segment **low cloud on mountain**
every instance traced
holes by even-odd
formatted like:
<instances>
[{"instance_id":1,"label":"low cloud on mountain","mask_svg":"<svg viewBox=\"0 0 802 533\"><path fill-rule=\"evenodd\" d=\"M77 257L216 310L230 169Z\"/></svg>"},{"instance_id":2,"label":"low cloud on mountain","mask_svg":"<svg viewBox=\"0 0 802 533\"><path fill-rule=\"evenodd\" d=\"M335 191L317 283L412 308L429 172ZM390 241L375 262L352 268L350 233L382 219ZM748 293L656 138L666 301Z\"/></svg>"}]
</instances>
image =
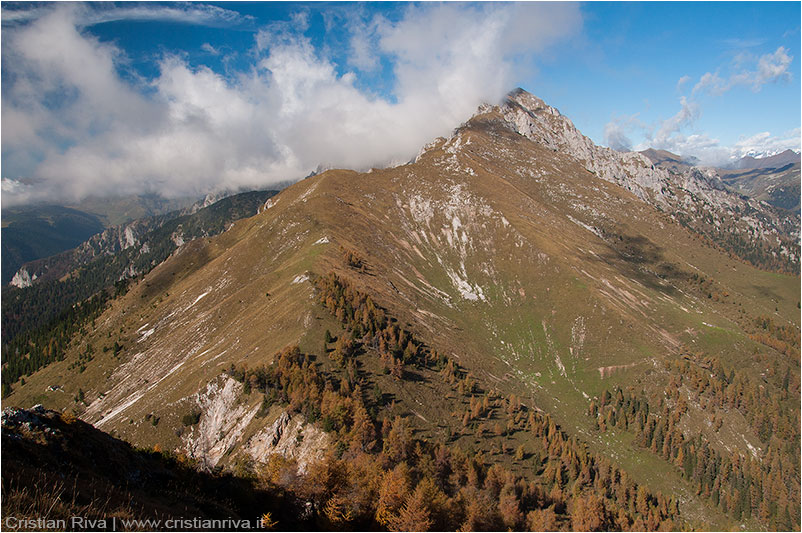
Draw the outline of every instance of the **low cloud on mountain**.
<instances>
[{"instance_id":1,"label":"low cloud on mountain","mask_svg":"<svg viewBox=\"0 0 802 533\"><path fill-rule=\"evenodd\" d=\"M3 204L39 200L73 200L89 195L157 192L167 196L199 194L214 190L259 187L301 177L320 165L361 169L409 159L430 139L445 134L472 114L481 101L497 101L517 82L514 67L522 52L535 55L578 31L583 22L577 5L549 4L409 5L397 21L378 16L353 17L347 28L350 33L349 71L343 73L327 50L313 45L303 11L282 24L257 29L247 68L223 74L188 61L180 52L164 52L158 59L158 75L149 80L130 73L127 54L112 43L99 41L86 28L111 20L160 20L218 27L251 25L253 20L225 9L197 4L176 8L142 5L112 8L66 4L3 12ZM360 77L386 63L392 66L391 98L382 98L362 86ZM201 48L210 56L222 53L208 43Z\"/></svg>"}]
</instances>

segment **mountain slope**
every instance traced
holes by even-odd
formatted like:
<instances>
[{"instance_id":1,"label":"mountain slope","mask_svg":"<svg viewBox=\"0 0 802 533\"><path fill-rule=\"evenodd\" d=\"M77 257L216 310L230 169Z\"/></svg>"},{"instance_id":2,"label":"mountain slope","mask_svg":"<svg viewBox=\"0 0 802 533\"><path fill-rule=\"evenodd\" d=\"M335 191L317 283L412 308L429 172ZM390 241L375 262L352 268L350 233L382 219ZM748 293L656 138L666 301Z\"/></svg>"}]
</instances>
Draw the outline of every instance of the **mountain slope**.
<instances>
[{"instance_id":1,"label":"mountain slope","mask_svg":"<svg viewBox=\"0 0 802 533\"><path fill-rule=\"evenodd\" d=\"M693 167L681 172L672 172L654 166L645 155L633 152L617 152L608 148L596 146L576 129L570 120L539 99L519 89L513 92L501 109L507 122L513 125L515 131L547 147L570 155L587 169L605 180L610 181L630 190L638 197L659 209L668 211L675 220L711 240L725 250L760 267L799 273L800 252L799 248L800 216L777 210L728 190L715 170Z\"/></svg>"},{"instance_id":2,"label":"mountain slope","mask_svg":"<svg viewBox=\"0 0 802 533\"><path fill-rule=\"evenodd\" d=\"M2 285L10 282L22 264L35 259L52 255L74 247L103 230L103 224L95 215L69 208L57 206L37 206L33 207L13 207L3 209L2 246Z\"/></svg>"},{"instance_id":3,"label":"mountain slope","mask_svg":"<svg viewBox=\"0 0 802 533\"><path fill-rule=\"evenodd\" d=\"M764 476L787 493L779 507L767 516L781 516L799 483L799 462L793 462L794 395L799 396L798 277L765 272L734 259L701 237L717 222L739 228L738 210L753 209L754 238L765 250L777 250L783 238L774 214L718 187L718 182L694 170L678 176L653 168L641 154L621 154L594 146L569 121L527 93L516 92L504 106L485 106L448 139L436 139L411 164L362 174L335 169L296 183L265 203L262 213L209 240L195 240L159 266L111 306L85 335L74 340L66 361L55 363L28 379L5 402L22 405L35 401L60 409L76 409L84 420L135 443L158 443L195 454L214 465L230 464L243 455L260 462L283 444L272 423L281 415L272 406L269 416L260 418L262 401L224 371L232 367L268 365L288 345L298 344L322 369L340 375L321 348L327 330L354 338L363 348L355 367L368 385L390 395L395 402L375 406L382 417L406 416L419 434L481 450L499 463L539 480L544 474L530 463L511 461L503 449L503 429L495 438L461 414L483 398L469 391L441 388L437 376L423 369L402 373L404 380L382 365L381 338L342 324L359 307L333 301L331 309L343 308L338 317L320 306L320 287L313 282L332 273L367 295L423 345L459 364L485 392L513 395L531 411L548 413L571 436L587 444L589 451L614 460L635 480L679 499L681 515L694 527L732 528L744 521L749 527L772 527L768 520L715 503L707 479L696 479L677 457L661 458L653 427L649 447L635 444L640 436L593 413L619 386L648 407L655 425L663 408L681 413L667 433L687 455L714 452L755 467L756 477ZM782 417L772 437L761 428L770 422L753 416L754 410L708 399L711 391L695 389L684 364L719 366L733 387L751 391L759 383ZM304 443L319 438L313 429L285 451L313 460ZM69 365L90 351L94 356L81 372ZM198 413L197 425L182 429L183 416ZM763 460L783 465L758 475ZM147 415L160 417L158 428L147 423ZM674 206L683 206L686 218L673 214Z\"/></svg>"},{"instance_id":4,"label":"mountain slope","mask_svg":"<svg viewBox=\"0 0 802 533\"><path fill-rule=\"evenodd\" d=\"M286 526L298 527L298 516L293 516L279 495L260 489L248 480L197 472L186 458L150 449L134 449L128 444L112 437L71 416L45 410L39 406L31 410L6 409L2 416L3 474L3 514L7 519L5 527L14 530L72 530L105 529L111 530L170 529L171 522L193 530L254 529L259 517L268 510Z\"/></svg>"},{"instance_id":5,"label":"mountain slope","mask_svg":"<svg viewBox=\"0 0 802 533\"><path fill-rule=\"evenodd\" d=\"M4 288L2 311L4 375L2 388L6 393L10 385L20 377L59 357L70 331L84 327L83 321L90 320L103 308L107 290L124 291L128 280L144 274L166 259L186 241L207 237L223 232L236 220L253 215L275 191L254 191L231 196L186 214L180 212L154 217L107 229L70 251L29 263L21 268L15 279L25 279L28 283ZM28 354L20 354L27 346L32 346Z\"/></svg>"},{"instance_id":6,"label":"mountain slope","mask_svg":"<svg viewBox=\"0 0 802 533\"><path fill-rule=\"evenodd\" d=\"M721 181L736 192L767 203L780 210L778 215L783 216L784 209L798 214L800 193L800 155L790 150L786 151L771 157L760 158L744 157L734 165L723 168L708 169L708 172L716 172ZM685 161L679 156L663 150L648 149L640 152L656 166L674 173L689 172L694 166L693 162Z\"/></svg>"},{"instance_id":7,"label":"mountain slope","mask_svg":"<svg viewBox=\"0 0 802 533\"><path fill-rule=\"evenodd\" d=\"M31 281L18 271L24 263L53 255L73 248L107 228L119 226L132 221L166 214L170 212L190 208L197 200L186 198L171 200L154 195L142 195L112 198L88 198L77 204L64 206L40 205L9 207L3 209L3 271L2 284L10 283L17 273L17 285Z\"/></svg>"},{"instance_id":8,"label":"mountain slope","mask_svg":"<svg viewBox=\"0 0 802 533\"><path fill-rule=\"evenodd\" d=\"M686 171L694 166L694 162L685 160L680 156L664 150L656 150L652 148L638 152L645 156L655 165L677 173Z\"/></svg>"},{"instance_id":9,"label":"mountain slope","mask_svg":"<svg viewBox=\"0 0 802 533\"><path fill-rule=\"evenodd\" d=\"M800 165L799 160L775 167L762 167L746 170L720 170L719 174L724 182L731 187L758 200L764 201L772 206L798 214L800 207Z\"/></svg>"},{"instance_id":10,"label":"mountain slope","mask_svg":"<svg viewBox=\"0 0 802 533\"><path fill-rule=\"evenodd\" d=\"M186 240L213 235L223 231L226 225L243 217L253 215L259 206L278 191L253 191L229 196L218 201L205 201L185 209L139 219L105 229L71 250L24 264L14 277L20 282L11 284L21 288L29 286L35 281L39 282L57 280L103 256L114 256L123 252L131 257L117 261L123 268L118 272L119 278L133 276L148 262L152 265L162 261L175 248ZM168 253L155 258L146 257L151 250L169 249Z\"/></svg>"}]
</instances>

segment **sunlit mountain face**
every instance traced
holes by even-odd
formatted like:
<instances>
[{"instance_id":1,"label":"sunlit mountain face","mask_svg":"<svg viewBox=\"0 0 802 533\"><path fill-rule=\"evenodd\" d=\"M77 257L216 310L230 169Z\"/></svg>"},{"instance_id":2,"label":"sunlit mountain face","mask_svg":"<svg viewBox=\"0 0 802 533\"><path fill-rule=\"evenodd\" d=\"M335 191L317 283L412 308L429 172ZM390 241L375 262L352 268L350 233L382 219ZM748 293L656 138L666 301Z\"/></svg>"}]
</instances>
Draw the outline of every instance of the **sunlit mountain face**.
<instances>
[{"instance_id":1,"label":"sunlit mountain face","mask_svg":"<svg viewBox=\"0 0 802 533\"><path fill-rule=\"evenodd\" d=\"M799 530L800 426L799 4L262 4L6 4L2 6L3 31L2 514L8 529L46 529L91 528L227 530ZM654 20L684 21L655 32Z\"/></svg>"}]
</instances>

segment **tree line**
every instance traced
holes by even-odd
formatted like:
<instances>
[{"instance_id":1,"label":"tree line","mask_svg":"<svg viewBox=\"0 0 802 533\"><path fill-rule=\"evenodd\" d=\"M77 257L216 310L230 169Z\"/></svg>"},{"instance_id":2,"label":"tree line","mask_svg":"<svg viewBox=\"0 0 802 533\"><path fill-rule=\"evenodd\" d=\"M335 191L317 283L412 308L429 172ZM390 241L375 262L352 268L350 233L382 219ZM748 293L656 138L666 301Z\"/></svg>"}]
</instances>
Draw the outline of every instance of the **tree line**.
<instances>
[{"instance_id":1,"label":"tree line","mask_svg":"<svg viewBox=\"0 0 802 533\"><path fill-rule=\"evenodd\" d=\"M772 529L786 530L799 529L800 503L798 377L791 382L786 373L778 388L771 391L765 384L759 384L744 371L733 369L727 372L716 358L699 361L689 358L683 358L668 364L672 377L664 392L666 398L653 405L643 391L637 391L633 388L606 390L600 398L591 400L588 411L598 429L603 432L614 428L633 432L637 446L649 449L655 454L674 465L701 495L738 520L753 518ZM693 401L710 414L710 423L716 432L723 424L723 414L728 410L739 410L766 447L762 453L741 454L736 448L731 453L715 447L701 434L691 435L681 422L688 411L688 401Z\"/></svg>"},{"instance_id":2,"label":"tree line","mask_svg":"<svg viewBox=\"0 0 802 533\"><path fill-rule=\"evenodd\" d=\"M280 351L269 366L254 368L232 366L227 372L244 385L246 392L262 394L265 408L277 404L328 431L332 441L328 454L301 474L295 461L273 454L265 464L249 467L258 484L296 502L318 526L328 529L453 530L654 530L679 528L679 509L676 500L649 491L608 460L590 452L585 444L561 430L548 415L526 407L514 396L507 398L481 390L477 380L452 360L432 350L394 320L366 294L332 272L315 280L317 299L340 323L344 330L336 338L327 331L323 341L323 352L332 361L330 372L315 357L294 346ZM405 380L409 366L425 367L437 372L441 380L469 401L463 424L492 419L494 412L501 421L488 437L497 439L504 451L529 465L525 475L515 474L485 453L462 448L447 437L435 441L416 438L411 418L389 415L381 396L355 362L361 357L377 357L394 379ZM525 445L514 451L504 447L505 435L526 435Z\"/></svg>"},{"instance_id":3,"label":"tree line","mask_svg":"<svg viewBox=\"0 0 802 533\"><path fill-rule=\"evenodd\" d=\"M125 293L128 288L128 281L120 281L115 284L114 290L102 291L82 302L65 309L54 318L37 328L22 333L3 343L2 397L6 397L13 391L12 387L19 379L30 375L53 362L63 360L67 349L75 335L82 331L104 311L110 299ZM90 353L79 356L84 359L91 359Z\"/></svg>"}]
</instances>

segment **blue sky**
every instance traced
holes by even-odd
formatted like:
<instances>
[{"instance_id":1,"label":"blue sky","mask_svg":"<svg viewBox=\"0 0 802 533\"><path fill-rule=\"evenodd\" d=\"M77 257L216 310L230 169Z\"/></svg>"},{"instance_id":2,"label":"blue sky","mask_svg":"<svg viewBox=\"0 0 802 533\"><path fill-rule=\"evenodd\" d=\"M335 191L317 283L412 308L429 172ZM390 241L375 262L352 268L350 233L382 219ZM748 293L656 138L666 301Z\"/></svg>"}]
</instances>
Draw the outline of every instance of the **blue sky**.
<instances>
[{"instance_id":1,"label":"blue sky","mask_svg":"<svg viewBox=\"0 0 802 533\"><path fill-rule=\"evenodd\" d=\"M556 107L597 143L620 149L664 148L709 164L723 164L743 155L800 149L800 2L452 3L125 3L2 3L2 153L3 203L139 192L158 192L170 196L201 194L215 190L260 187L302 177L320 165L363 169L408 160L431 138L449 133L484 101L499 102L505 93L519 85Z\"/></svg>"}]
</instances>

